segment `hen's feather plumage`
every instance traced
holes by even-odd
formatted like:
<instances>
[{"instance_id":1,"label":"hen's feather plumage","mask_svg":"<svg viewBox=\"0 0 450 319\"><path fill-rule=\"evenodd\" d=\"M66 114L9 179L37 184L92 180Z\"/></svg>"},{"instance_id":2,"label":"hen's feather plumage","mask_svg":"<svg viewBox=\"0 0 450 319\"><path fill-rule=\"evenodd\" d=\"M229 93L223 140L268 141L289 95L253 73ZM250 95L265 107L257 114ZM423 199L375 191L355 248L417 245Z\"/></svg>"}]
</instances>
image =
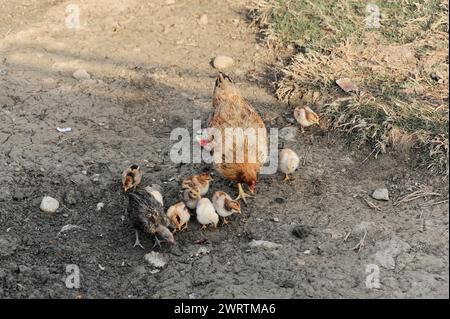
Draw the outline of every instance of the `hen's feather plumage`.
<instances>
[{"instance_id":1,"label":"hen's feather plumage","mask_svg":"<svg viewBox=\"0 0 450 319\"><path fill-rule=\"evenodd\" d=\"M222 158L221 163L215 163L215 167L218 172L226 178L239 183L245 183L256 182L257 176L267 156L267 140L265 124L257 112L242 96L240 92L237 88L226 75L220 73L216 81L216 86L214 90L213 101L214 111L209 121L208 126L221 134L222 141L220 150L220 154L213 154L218 158ZM256 135L253 141L248 138L245 134L238 138L234 139L232 143L225 144L226 128L241 129L244 131L248 129L253 129ZM215 145L220 142L212 129L212 144ZM237 150L243 150L243 158L239 159ZM213 146L215 153L219 149ZM231 161L225 159L231 159Z\"/></svg>"}]
</instances>

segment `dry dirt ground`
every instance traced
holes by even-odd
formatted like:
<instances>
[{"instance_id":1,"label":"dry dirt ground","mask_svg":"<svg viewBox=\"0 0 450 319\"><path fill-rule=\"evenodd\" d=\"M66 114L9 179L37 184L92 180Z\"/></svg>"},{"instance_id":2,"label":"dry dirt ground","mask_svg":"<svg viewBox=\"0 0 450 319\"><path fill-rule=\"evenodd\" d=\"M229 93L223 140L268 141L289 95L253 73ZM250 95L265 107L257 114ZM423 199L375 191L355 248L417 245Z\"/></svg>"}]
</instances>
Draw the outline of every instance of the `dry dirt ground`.
<instances>
[{"instance_id":1,"label":"dry dirt ground","mask_svg":"<svg viewBox=\"0 0 450 319\"><path fill-rule=\"evenodd\" d=\"M256 197L230 225L202 232L193 220L189 230L176 235L178 246L171 248L164 245L159 251L168 263L158 272L142 258L153 246L152 238L142 237L146 249L132 248L135 233L125 216L126 200L120 190L120 173L125 166L137 162L145 168L145 183L162 185L166 207L180 200L180 179L189 174L209 169L207 164L174 165L169 158L171 130L176 127L191 127L193 119L206 119L211 109L211 96L216 72L209 64L212 57L223 54L233 57L236 65L229 72L269 125L280 128L288 125L291 115L286 106L276 101L258 79L272 57L256 40L254 31L247 25L243 3L236 1L198 1L178 0L169 5L165 0L141 1L74 1L81 9L81 29L73 30L65 27L65 11L68 1L0 0L0 271L0 298L299 298L324 297L335 298L448 297L449 270L448 203L430 205L449 198L445 179L416 170L402 158L387 156L366 160L369 150L350 150L337 136L316 130L281 143L298 151L304 162L292 183L283 183L280 174L261 177ZM81 272L81 288L69 290L64 283L68 264L77 264ZM45 194L57 198L63 205L54 215L41 212L38 206ZM443 196L426 197L397 205L398 198L420 189L438 192ZM368 195L377 187L388 187L392 199L387 202L377 202ZM260 239L283 245L277 249L249 248L249 241ZM235 194L235 189L226 181L217 177L212 187ZM82 67L92 75L91 80L75 80L71 73ZM201 246L194 242L205 237L208 254L195 255ZM83 227L57 234L67 223ZM295 226L303 226L300 238L291 234ZM200 25L197 18L207 13L208 25ZM71 133L58 133L56 127L72 127ZM354 249L366 232L362 249ZM95 209L99 202L106 204L101 211ZM371 208L366 200L377 205L379 209ZM377 268L380 284L377 289L376 282Z\"/></svg>"}]
</instances>

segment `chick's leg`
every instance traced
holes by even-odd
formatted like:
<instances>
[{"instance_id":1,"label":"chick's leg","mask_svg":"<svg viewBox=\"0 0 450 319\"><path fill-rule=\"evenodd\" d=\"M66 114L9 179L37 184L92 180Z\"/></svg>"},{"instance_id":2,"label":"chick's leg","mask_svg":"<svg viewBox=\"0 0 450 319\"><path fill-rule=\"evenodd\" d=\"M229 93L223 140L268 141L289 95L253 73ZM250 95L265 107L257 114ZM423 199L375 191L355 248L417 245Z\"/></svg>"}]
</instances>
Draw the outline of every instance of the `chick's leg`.
<instances>
[{"instance_id":1,"label":"chick's leg","mask_svg":"<svg viewBox=\"0 0 450 319\"><path fill-rule=\"evenodd\" d=\"M161 247L161 243L157 236L155 236L154 239L155 242L152 248L153 250L157 245L160 249Z\"/></svg>"},{"instance_id":2,"label":"chick's leg","mask_svg":"<svg viewBox=\"0 0 450 319\"><path fill-rule=\"evenodd\" d=\"M229 222L225 219L227 218L223 217L223 225L227 225Z\"/></svg>"},{"instance_id":3,"label":"chick's leg","mask_svg":"<svg viewBox=\"0 0 450 319\"><path fill-rule=\"evenodd\" d=\"M285 174L285 178L282 180L284 181L287 182L285 181L290 181L290 178L288 174Z\"/></svg>"},{"instance_id":4,"label":"chick's leg","mask_svg":"<svg viewBox=\"0 0 450 319\"><path fill-rule=\"evenodd\" d=\"M141 244L139 240L139 235L138 230L135 230L135 235L136 237L135 242L133 248L137 246L142 247L140 248L145 249Z\"/></svg>"},{"instance_id":5,"label":"chick's leg","mask_svg":"<svg viewBox=\"0 0 450 319\"><path fill-rule=\"evenodd\" d=\"M250 198L253 197L253 196L246 193L244 191L241 183L238 183L239 196L234 200L237 200L241 199L243 200L246 205L247 203L246 198Z\"/></svg>"}]
</instances>

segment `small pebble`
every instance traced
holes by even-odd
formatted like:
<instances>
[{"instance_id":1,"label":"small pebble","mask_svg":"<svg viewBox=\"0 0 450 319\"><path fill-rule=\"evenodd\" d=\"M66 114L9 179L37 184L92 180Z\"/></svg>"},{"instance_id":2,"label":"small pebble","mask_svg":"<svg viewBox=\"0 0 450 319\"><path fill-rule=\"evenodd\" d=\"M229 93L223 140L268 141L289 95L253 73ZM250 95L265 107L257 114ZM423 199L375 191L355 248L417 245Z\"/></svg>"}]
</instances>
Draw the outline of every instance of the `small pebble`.
<instances>
[{"instance_id":1,"label":"small pebble","mask_svg":"<svg viewBox=\"0 0 450 319\"><path fill-rule=\"evenodd\" d=\"M99 211L103 209L104 205L105 204L101 202L97 204L96 210Z\"/></svg>"},{"instance_id":2,"label":"small pebble","mask_svg":"<svg viewBox=\"0 0 450 319\"><path fill-rule=\"evenodd\" d=\"M234 64L234 60L230 57L226 56L218 56L214 58L213 63L213 67L217 69L224 69L229 67L233 65Z\"/></svg>"},{"instance_id":3,"label":"small pebble","mask_svg":"<svg viewBox=\"0 0 450 319\"><path fill-rule=\"evenodd\" d=\"M82 69L78 69L73 73L73 77L78 80L85 80L90 79L91 76L90 75L86 70Z\"/></svg>"},{"instance_id":4,"label":"small pebble","mask_svg":"<svg viewBox=\"0 0 450 319\"><path fill-rule=\"evenodd\" d=\"M280 244L275 243L267 241L261 240L252 240L249 244L250 247L260 247L270 249L279 248L283 246Z\"/></svg>"},{"instance_id":5,"label":"small pebble","mask_svg":"<svg viewBox=\"0 0 450 319\"><path fill-rule=\"evenodd\" d=\"M208 23L208 18L206 14L202 14L199 19L198 22L201 25L207 25Z\"/></svg>"},{"instance_id":6,"label":"small pebble","mask_svg":"<svg viewBox=\"0 0 450 319\"><path fill-rule=\"evenodd\" d=\"M144 254L144 259L151 265L157 268L163 268L167 263L159 253L153 251L149 253L145 255Z\"/></svg>"},{"instance_id":7,"label":"small pebble","mask_svg":"<svg viewBox=\"0 0 450 319\"><path fill-rule=\"evenodd\" d=\"M381 188L374 190L374 191L371 196L375 199L377 200L384 201L389 201L389 193L387 188Z\"/></svg>"},{"instance_id":8,"label":"small pebble","mask_svg":"<svg viewBox=\"0 0 450 319\"><path fill-rule=\"evenodd\" d=\"M59 203L57 200L51 197L47 196L45 196L42 200L40 207L41 211L48 213L55 213L57 209L58 209L60 204Z\"/></svg>"}]
</instances>

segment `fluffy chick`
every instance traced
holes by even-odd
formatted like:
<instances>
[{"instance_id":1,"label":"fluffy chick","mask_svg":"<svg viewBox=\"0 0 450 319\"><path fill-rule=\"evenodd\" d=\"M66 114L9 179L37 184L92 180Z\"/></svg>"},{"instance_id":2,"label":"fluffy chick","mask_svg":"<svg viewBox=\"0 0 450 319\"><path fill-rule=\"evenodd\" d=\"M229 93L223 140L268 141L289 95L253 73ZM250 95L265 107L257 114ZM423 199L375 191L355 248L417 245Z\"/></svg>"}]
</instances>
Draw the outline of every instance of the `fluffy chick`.
<instances>
[{"instance_id":1,"label":"fluffy chick","mask_svg":"<svg viewBox=\"0 0 450 319\"><path fill-rule=\"evenodd\" d=\"M142 177L142 171L140 167L136 164L134 164L129 167L123 171L122 176L122 184L124 192L127 192L129 189L134 188L134 189L140 184Z\"/></svg>"},{"instance_id":2,"label":"fluffy chick","mask_svg":"<svg viewBox=\"0 0 450 319\"><path fill-rule=\"evenodd\" d=\"M212 201L213 205L218 215L223 218L223 224L228 224L226 218L234 213L241 213L241 209L239 201L234 200L226 193L222 191L217 191L213 194Z\"/></svg>"},{"instance_id":3,"label":"fluffy chick","mask_svg":"<svg viewBox=\"0 0 450 319\"><path fill-rule=\"evenodd\" d=\"M187 177L183 180L182 185L183 190L184 189L189 188L195 187L194 186L198 187L201 196L205 196L209 189L210 183L213 179L209 173L205 172L205 173Z\"/></svg>"},{"instance_id":4,"label":"fluffy chick","mask_svg":"<svg viewBox=\"0 0 450 319\"><path fill-rule=\"evenodd\" d=\"M196 209L198 201L201 199L200 191L197 187L194 187L190 188L186 188L183 193L183 200L185 204L188 208L192 210Z\"/></svg>"},{"instance_id":5,"label":"fluffy chick","mask_svg":"<svg viewBox=\"0 0 450 319\"><path fill-rule=\"evenodd\" d=\"M285 175L284 181L290 180L289 175L287 174L291 174L298 168L300 161L298 155L292 150L288 148L284 148L286 149L282 149L279 153L279 167L280 169Z\"/></svg>"},{"instance_id":6,"label":"fluffy chick","mask_svg":"<svg viewBox=\"0 0 450 319\"><path fill-rule=\"evenodd\" d=\"M307 107L297 107L294 111L294 116L298 123L300 124L302 132L304 132L304 128L308 127L315 124L320 125L320 119L319 117L311 108Z\"/></svg>"},{"instance_id":7,"label":"fluffy chick","mask_svg":"<svg viewBox=\"0 0 450 319\"><path fill-rule=\"evenodd\" d=\"M158 236L162 238L165 241L171 244L175 244L175 241L171 231L169 230L170 224L170 220L164 213L164 209L160 202L153 197L145 189L138 187L132 192L127 193L129 201L128 208L127 210L131 221L136 230L136 241L134 246L144 247L140 244L138 230L140 229L147 233L155 236L155 246L160 244Z\"/></svg>"},{"instance_id":8,"label":"fluffy chick","mask_svg":"<svg viewBox=\"0 0 450 319\"><path fill-rule=\"evenodd\" d=\"M197 220L202 226L202 229L206 229L207 225L213 224L216 228L219 221L219 217L217 213L216 213L213 205L209 199L207 198L203 198L198 201L196 210Z\"/></svg>"},{"instance_id":9,"label":"fluffy chick","mask_svg":"<svg viewBox=\"0 0 450 319\"><path fill-rule=\"evenodd\" d=\"M174 205L173 205L168 209L166 214L169 218L178 231L189 228L188 227L188 223L191 217L189 212L184 202L180 202Z\"/></svg>"}]
</instances>

